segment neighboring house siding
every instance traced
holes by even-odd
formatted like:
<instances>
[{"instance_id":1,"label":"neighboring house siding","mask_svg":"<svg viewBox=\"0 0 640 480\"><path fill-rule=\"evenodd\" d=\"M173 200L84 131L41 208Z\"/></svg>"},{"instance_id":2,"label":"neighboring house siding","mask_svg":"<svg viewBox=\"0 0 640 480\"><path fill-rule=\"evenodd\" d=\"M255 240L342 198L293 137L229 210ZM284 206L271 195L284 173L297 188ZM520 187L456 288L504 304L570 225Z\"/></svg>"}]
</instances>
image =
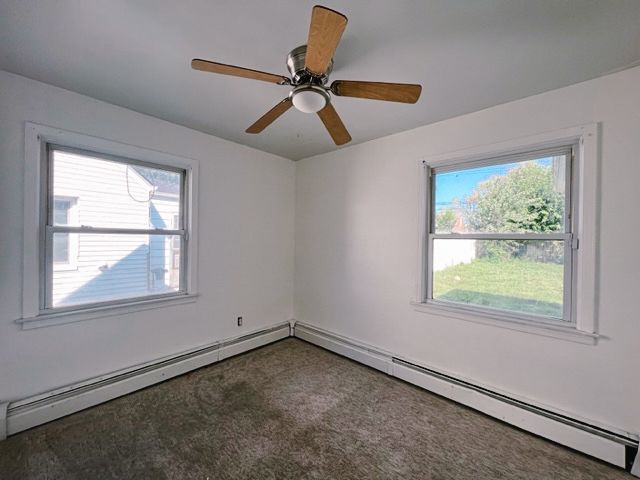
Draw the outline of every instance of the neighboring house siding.
<instances>
[{"instance_id":1,"label":"neighboring house siding","mask_svg":"<svg viewBox=\"0 0 640 480\"><path fill-rule=\"evenodd\" d=\"M57 306L144 295L153 290L165 290L169 287L168 280L153 278L152 268L165 268L167 255L163 236L143 235L111 235L84 233L69 235L69 262L54 263L53 273L52 305ZM85 158L56 151L54 167L54 196L73 200L73 214L69 216L69 224L97 227L142 228L154 228L154 210L153 186L131 167L115 162L86 162ZM172 203L162 202L160 220L178 213L177 195Z\"/></svg>"},{"instance_id":2,"label":"neighboring house siding","mask_svg":"<svg viewBox=\"0 0 640 480\"><path fill-rule=\"evenodd\" d=\"M179 248L179 239L173 240L175 237L167 236L156 236L151 239L150 266L152 274L152 289L164 288L168 285L175 288L179 286L179 263L180 259ZM178 194L158 194L157 192L152 201L152 205L150 216L153 227L169 229L179 229L180 226L177 221L178 213ZM174 249L174 243L178 248ZM177 255L177 259L173 258Z\"/></svg>"},{"instance_id":3,"label":"neighboring house siding","mask_svg":"<svg viewBox=\"0 0 640 480\"><path fill-rule=\"evenodd\" d=\"M146 235L129 236L119 241L115 246L113 240L107 241L104 235L81 234L79 240L79 247L77 265L76 269L71 271L54 271L53 305L84 303L109 299L143 295L147 290L147 284L148 240Z\"/></svg>"},{"instance_id":4,"label":"neighboring house siding","mask_svg":"<svg viewBox=\"0 0 640 480\"><path fill-rule=\"evenodd\" d=\"M149 228L149 203L144 201L137 202L130 197L127 191L127 172L128 170L129 191L136 200L148 200L151 190L151 185L143 179L132 169L123 164L115 162L93 162L88 166L84 164L83 157L57 152L55 166L55 196L79 197L79 224L100 227Z\"/></svg>"}]
</instances>

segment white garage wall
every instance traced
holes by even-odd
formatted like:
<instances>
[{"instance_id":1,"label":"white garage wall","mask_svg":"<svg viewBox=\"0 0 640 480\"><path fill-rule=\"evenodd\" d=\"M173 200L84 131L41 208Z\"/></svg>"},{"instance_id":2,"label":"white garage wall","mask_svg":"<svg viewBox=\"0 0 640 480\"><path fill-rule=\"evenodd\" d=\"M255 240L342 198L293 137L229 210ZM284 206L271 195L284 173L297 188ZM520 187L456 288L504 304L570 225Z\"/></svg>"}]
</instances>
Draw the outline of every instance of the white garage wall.
<instances>
[{"instance_id":1,"label":"white garage wall","mask_svg":"<svg viewBox=\"0 0 640 480\"><path fill-rule=\"evenodd\" d=\"M269 325L292 318L294 190L294 164L289 160L226 141L64 90L0 71L0 353L0 401L19 399L71 383ZM76 323L22 331L14 321L21 315L24 132L25 120L195 159L200 162L199 195L199 297L196 303ZM238 315L244 316L244 327L235 326ZM212 111L222 121L225 116Z\"/></svg>"},{"instance_id":2,"label":"white garage wall","mask_svg":"<svg viewBox=\"0 0 640 480\"><path fill-rule=\"evenodd\" d=\"M623 430L640 433L640 383L637 376L640 363L640 317L637 306L640 289L640 213L640 67L626 71L300 161L296 165L296 208L295 315L297 320L363 341L434 367ZM417 278L419 161L430 156L592 122L602 122L600 193L600 226L598 260L598 314L601 339L593 346L418 312L409 303L414 297ZM425 85L423 98L415 108L429 108L429 87Z\"/></svg>"}]
</instances>

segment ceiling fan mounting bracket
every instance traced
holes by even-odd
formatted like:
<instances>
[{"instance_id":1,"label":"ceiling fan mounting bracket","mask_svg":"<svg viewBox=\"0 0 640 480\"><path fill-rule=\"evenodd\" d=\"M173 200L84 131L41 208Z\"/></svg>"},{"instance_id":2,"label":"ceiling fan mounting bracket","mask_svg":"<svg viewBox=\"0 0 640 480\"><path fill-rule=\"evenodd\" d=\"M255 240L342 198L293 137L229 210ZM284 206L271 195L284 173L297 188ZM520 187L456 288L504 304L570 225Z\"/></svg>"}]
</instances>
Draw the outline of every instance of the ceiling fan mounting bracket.
<instances>
[{"instance_id":1,"label":"ceiling fan mounting bracket","mask_svg":"<svg viewBox=\"0 0 640 480\"><path fill-rule=\"evenodd\" d=\"M302 45L292 50L287 56L287 68L292 78L292 85L311 84L324 86L327 82L333 66L333 60L331 60L326 71L323 75L314 75L305 69L305 62L307 45Z\"/></svg>"}]
</instances>

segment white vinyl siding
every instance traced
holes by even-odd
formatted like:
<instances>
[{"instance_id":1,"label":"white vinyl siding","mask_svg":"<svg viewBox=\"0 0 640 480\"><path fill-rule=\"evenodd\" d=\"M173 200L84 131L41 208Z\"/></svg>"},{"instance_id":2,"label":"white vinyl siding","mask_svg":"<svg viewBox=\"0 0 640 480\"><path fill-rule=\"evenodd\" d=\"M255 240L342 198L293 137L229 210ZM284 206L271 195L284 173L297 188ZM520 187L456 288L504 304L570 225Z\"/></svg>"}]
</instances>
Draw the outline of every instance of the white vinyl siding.
<instances>
[{"instance_id":1,"label":"white vinyl siding","mask_svg":"<svg viewBox=\"0 0 640 480\"><path fill-rule=\"evenodd\" d=\"M52 294L52 305L63 305L67 303L87 303L93 298L95 289L99 288L101 297L110 298L119 298L144 295L148 281L148 275L149 235L129 235L125 238L119 237L116 246L107 236L99 234L68 234L78 236L78 256L76 270L55 271L53 281L56 287ZM121 263L126 258L126 268L119 267L119 275L115 277L108 274L110 268Z\"/></svg>"}]
</instances>

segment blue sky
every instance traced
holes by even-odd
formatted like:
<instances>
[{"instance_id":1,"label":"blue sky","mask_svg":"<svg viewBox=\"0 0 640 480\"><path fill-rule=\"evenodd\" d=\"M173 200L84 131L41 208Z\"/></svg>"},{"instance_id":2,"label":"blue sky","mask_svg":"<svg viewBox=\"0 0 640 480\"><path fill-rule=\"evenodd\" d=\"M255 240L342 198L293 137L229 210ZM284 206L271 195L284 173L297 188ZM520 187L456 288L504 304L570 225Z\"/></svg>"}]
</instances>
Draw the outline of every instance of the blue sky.
<instances>
[{"instance_id":1,"label":"blue sky","mask_svg":"<svg viewBox=\"0 0 640 480\"><path fill-rule=\"evenodd\" d=\"M493 165L453 172L441 173L436 175L436 211L451 207L454 199L462 200L473 192L477 185L493 176L502 175L522 164L522 162L516 162L516 163ZM536 163L548 167L551 165L551 158L536 159Z\"/></svg>"}]
</instances>

